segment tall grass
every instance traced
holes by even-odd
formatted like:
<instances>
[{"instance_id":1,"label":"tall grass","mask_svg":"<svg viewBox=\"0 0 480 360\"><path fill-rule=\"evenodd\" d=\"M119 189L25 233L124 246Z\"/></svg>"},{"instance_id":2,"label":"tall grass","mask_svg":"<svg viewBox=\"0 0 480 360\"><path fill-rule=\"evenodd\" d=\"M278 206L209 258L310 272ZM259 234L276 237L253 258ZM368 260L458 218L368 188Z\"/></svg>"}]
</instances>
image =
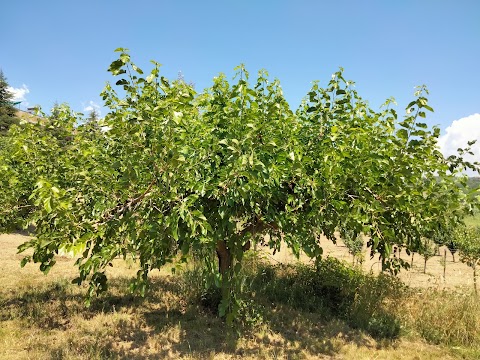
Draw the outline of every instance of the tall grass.
<instances>
[{"instance_id":1,"label":"tall grass","mask_svg":"<svg viewBox=\"0 0 480 360\"><path fill-rule=\"evenodd\" d=\"M418 293L409 297L405 302L403 307L401 316L406 323L426 340L436 344L444 344L454 346L470 346L475 345L480 347L480 299L473 294L463 294L450 291L430 291L432 290Z\"/></svg>"},{"instance_id":2,"label":"tall grass","mask_svg":"<svg viewBox=\"0 0 480 360\"><path fill-rule=\"evenodd\" d=\"M414 338L419 336L430 343L451 346L461 346L470 348L476 354L480 352L480 300L472 294L465 294L429 289L421 291L407 287L396 277L384 274L374 275L333 258L327 258L315 264L273 264L251 255L246 261L243 270L245 278L244 297L246 304L257 304L255 308L245 307L246 317L251 317L261 311L260 318L268 321L270 312L280 305L296 310L314 314L327 321L341 320L353 328L359 329L378 339L394 339L405 334ZM201 266L183 273L190 297L194 292L198 301L214 312L219 300L218 291L199 288Z\"/></svg>"},{"instance_id":3,"label":"tall grass","mask_svg":"<svg viewBox=\"0 0 480 360\"><path fill-rule=\"evenodd\" d=\"M326 320L341 319L352 327L364 330L375 337L384 338L396 338L400 333L400 325L391 308L391 299L396 298L406 289L396 278L384 275L378 276L369 275L334 258L328 258L313 265L298 264L292 265L276 265L265 264L255 275L255 279L252 283L252 290L262 294L271 303L283 303L295 309L311 312L320 313Z\"/></svg>"}]
</instances>

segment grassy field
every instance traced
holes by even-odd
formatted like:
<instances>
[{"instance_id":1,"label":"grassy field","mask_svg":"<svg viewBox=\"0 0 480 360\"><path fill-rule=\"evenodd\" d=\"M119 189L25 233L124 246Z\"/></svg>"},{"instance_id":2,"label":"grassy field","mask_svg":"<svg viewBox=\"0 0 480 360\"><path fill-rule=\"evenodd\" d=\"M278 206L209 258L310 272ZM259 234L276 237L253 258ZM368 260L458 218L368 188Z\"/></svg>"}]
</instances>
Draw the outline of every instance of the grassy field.
<instances>
[{"instance_id":1,"label":"grassy field","mask_svg":"<svg viewBox=\"0 0 480 360\"><path fill-rule=\"evenodd\" d=\"M215 314L215 296L203 292L195 269L182 270L174 276L168 270L152 273L152 285L147 297L139 298L127 294L128 281L135 275L135 268L119 260L109 272L111 281L109 291L93 301L89 309L83 305L84 289L68 282L75 276L74 260L62 256L47 278L30 263L23 269L19 268L20 255L16 254L16 247L26 239L19 235L0 235L1 252L0 263L0 359L283 359L480 359L480 303L466 288L458 288L454 291L443 288L412 288L401 285L398 279L387 276L368 275L332 259L326 260L324 266L316 269L304 264L287 264L252 256L247 262L246 271L248 276L246 301L257 305L249 307L243 320L245 326L241 332L232 332ZM332 252L342 250L342 246L330 248Z\"/></svg>"},{"instance_id":2,"label":"grassy field","mask_svg":"<svg viewBox=\"0 0 480 360\"><path fill-rule=\"evenodd\" d=\"M466 224L470 226L480 226L480 212L477 212L477 214L466 219Z\"/></svg>"}]
</instances>

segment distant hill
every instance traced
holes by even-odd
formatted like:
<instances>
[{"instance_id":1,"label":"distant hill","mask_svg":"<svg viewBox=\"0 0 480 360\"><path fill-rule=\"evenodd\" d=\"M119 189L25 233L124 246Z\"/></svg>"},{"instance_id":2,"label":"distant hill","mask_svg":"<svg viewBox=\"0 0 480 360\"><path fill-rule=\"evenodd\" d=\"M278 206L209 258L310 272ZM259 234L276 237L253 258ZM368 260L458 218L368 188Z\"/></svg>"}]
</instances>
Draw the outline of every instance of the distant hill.
<instances>
[{"instance_id":1,"label":"distant hill","mask_svg":"<svg viewBox=\"0 0 480 360\"><path fill-rule=\"evenodd\" d=\"M468 187L471 188L476 188L480 187L480 177L469 177L467 184Z\"/></svg>"},{"instance_id":2,"label":"distant hill","mask_svg":"<svg viewBox=\"0 0 480 360\"><path fill-rule=\"evenodd\" d=\"M17 110L15 116L21 120L24 120L29 122L36 123L42 120L42 118L40 117L25 111L21 110Z\"/></svg>"}]
</instances>

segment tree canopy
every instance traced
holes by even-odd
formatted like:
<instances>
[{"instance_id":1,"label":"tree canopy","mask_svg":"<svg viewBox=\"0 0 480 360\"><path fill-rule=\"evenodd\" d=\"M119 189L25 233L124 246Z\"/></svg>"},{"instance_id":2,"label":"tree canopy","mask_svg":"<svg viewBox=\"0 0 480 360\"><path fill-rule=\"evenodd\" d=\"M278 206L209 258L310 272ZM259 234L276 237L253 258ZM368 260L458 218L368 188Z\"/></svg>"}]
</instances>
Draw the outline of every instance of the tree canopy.
<instances>
[{"instance_id":1,"label":"tree canopy","mask_svg":"<svg viewBox=\"0 0 480 360\"><path fill-rule=\"evenodd\" d=\"M221 315L235 316L240 308L238 276L244 254L253 244L261 243L278 250L282 245L320 260L322 252L320 234L335 241L338 229L367 236L372 254L380 252L386 269L409 265L389 256L394 245L413 252L421 247L422 239L455 225L477 205L475 193L461 191L457 181L467 182L461 171L467 167L478 171L478 165L465 162L460 155L446 159L438 149L439 128L430 129L421 121L430 109L425 86L418 88L405 116L399 118L389 99L378 112L371 109L355 90L354 83L344 79L343 68L335 73L324 88L317 81L295 113L284 98L279 80L270 80L267 71L260 71L253 83L244 65L238 66L232 84L223 74L214 78L212 86L199 94L181 79L171 81L160 75L160 64L153 62L153 68L147 76L131 60L126 49L118 49L119 57L108 69L118 79L114 85L108 84L101 95L109 112L98 127L88 123L77 127L79 117L66 106L61 106L53 117L40 124L26 124L24 128L13 127L9 132L10 142L0 151L0 182L5 192L1 194L0 231L27 224L36 225L35 238L20 247L21 252L30 247L35 251L22 262L39 262L41 271L48 272L60 250L74 251L78 256L79 275L75 283L90 282L88 297L107 288L105 269L115 257L133 258L140 268L131 289L144 293L148 283L148 272L174 260L187 260L192 251L218 255L218 267L211 256L204 257L216 284L222 287Z\"/></svg>"}]
</instances>

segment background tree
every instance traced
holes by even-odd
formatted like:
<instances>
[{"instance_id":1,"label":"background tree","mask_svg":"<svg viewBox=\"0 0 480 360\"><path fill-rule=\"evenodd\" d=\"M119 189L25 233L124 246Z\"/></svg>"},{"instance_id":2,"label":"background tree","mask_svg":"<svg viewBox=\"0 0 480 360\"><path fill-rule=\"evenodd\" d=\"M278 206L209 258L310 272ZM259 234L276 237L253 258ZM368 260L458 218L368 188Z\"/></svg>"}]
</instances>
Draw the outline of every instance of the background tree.
<instances>
[{"instance_id":1,"label":"background tree","mask_svg":"<svg viewBox=\"0 0 480 360\"><path fill-rule=\"evenodd\" d=\"M458 246L456 244L455 240L450 240L447 244L447 246L452 255L453 261L454 263L455 261L455 254L456 254L458 250Z\"/></svg>"},{"instance_id":2,"label":"background tree","mask_svg":"<svg viewBox=\"0 0 480 360\"><path fill-rule=\"evenodd\" d=\"M435 243L431 240L427 238L423 238L421 246L418 252L421 254L424 259L424 268L423 273L426 274L427 262L431 257L435 256L435 255L437 251L436 250Z\"/></svg>"},{"instance_id":3,"label":"background tree","mask_svg":"<svg viewBox=\"0 0 480 360\"><path fill-rule=\"evenodd\" d=\"M97 110L96 109L92 109L89 113L87 117L87 122L90 123L96 123L99 119L99 114Z\"/></svg>"},{"instance_id":4,"label":"background tree","mask_svg":"<svg viewBox=\"0 0 480 360\"><path fill-rule=\"evenodd\" d=\"M62 105L57 102L59 101L55 101L50 111L50 114L49 119L52 121L58 119L59 119L61 112Z\"/></svg>"},{"instance_id":5,"label":"background tree","mask_svg":"<svg viewBox=\"0 0 480 360\"><path fill-rule=\"evenodd\" d=\"M21 127L13 127L4 139L3 147L0 146L0 186L2 190L0 194L0 201L2 205L0 212L0 233L13 231L32 225L36 226L35 215L40 215L38 207L45 206L49 208L52 199L44 199L43 205L38 201L34 200L34 190L39 188L47 176L61 181L67 174L62 174L62 164L69 158L62 155L72 148L69 145L74 135L75 124L79 117L65 104L57 107L50 117L42 117L42 122L28 123Z\"/></svg>"},{"instance_id":6,"label":"background tree","mask_svg":"<svg viewBox=\"0 0 480 360\"><path fill-rule=\"evenodd\" d=\"M451 226L459 221L471 210L468 195L457 186L459 172L467 165L460 157L444 158L437 147L439 129L428 130L426 125L418 121L430 109L422 86L407 109L407 115L399 122L396 112L387 106L377 113L358 95L351 81L344 80L342 71L336 72L325 88L315 84L295 114L285 100L278 80L271 81L265 71L260 71L252 87L249 74L243 65L236 68L237 73L231 85L223 74L215 78L212 87L199 94L183 81L170 81L160 75L160 65L153 61L154 69L145 77L124 49L117 49L121 53L108 70L120 79L116 82L120 92L108 83L102 94L105 105L110 110L103 121L109 130L92 132L85 126L74 127L78 117L66 107L45 125L30 124L25 131L12 133L11 146L0 157L0 182L17 182L16 193L4 195L0 226L7 227L19 202L31 210L23 221L36 225L36 237L19 248L34 250L24 261L41 262L40 268L46 272L52 267L59 249L77 252L79 275L75 282L89 281L88 297L107 288L105 269L117 256L133 259L140 267L131 288L143 294L148 286L148 272L176 259L187 261L191 252L217 254L218 264L209 256L204 257L207 268L212 270L209 283L221 286L220 314L232 320L242 307L240 275L244 253L257 243L266 243L274 250L286 245L297 255L302 251L319 261L322 253L318 237L322 234L333 240L339 227L368 237L371 254L380 253L386 267L404 265L400 258L389 258L394 245L413 251L420 249L422 239L436 229ZM45 126L56 129L70 139L43 130Z\"/></svg>"},{"instance_id":7,"label":"background tree","mask_svg":"<svg viewBox=\"0 0 480 360\"><path fill-rule=\"evenodd\" d=\"M340 230L340 235L343 241L349 252L353 258L352 263L355 264L355 259L359 258L362 262L362 254L364 243L364 241L361 235L348 230L344 231Z\"/></svg>"},{"instance_id":8,"label":"background tree","mask_svg":"<svg viewBox=\"0 0 480 360\"><path fill-rule=\"evenodd\" d=\"M0 70L0 134L4 134L7 132L11 125L19 123L19 119L16 116L16 110L12 103L13 98L13 94L8 91L8 83L6 78L2 70Z\"/></svg>"},{"instance_id":9,"label":"background tree","mask_svg":"<svg viewBox=\"0 0 480 360\"><path fill-rule=\"evenodd\" d=\"M473 276L474 288L475 294L478 294L477 283L477 268L480 264L480 227L461 227L457 230L456 243L460 252L460 257L461 261L465 263L473 269Z\"/></svg>"}]
</instances>

